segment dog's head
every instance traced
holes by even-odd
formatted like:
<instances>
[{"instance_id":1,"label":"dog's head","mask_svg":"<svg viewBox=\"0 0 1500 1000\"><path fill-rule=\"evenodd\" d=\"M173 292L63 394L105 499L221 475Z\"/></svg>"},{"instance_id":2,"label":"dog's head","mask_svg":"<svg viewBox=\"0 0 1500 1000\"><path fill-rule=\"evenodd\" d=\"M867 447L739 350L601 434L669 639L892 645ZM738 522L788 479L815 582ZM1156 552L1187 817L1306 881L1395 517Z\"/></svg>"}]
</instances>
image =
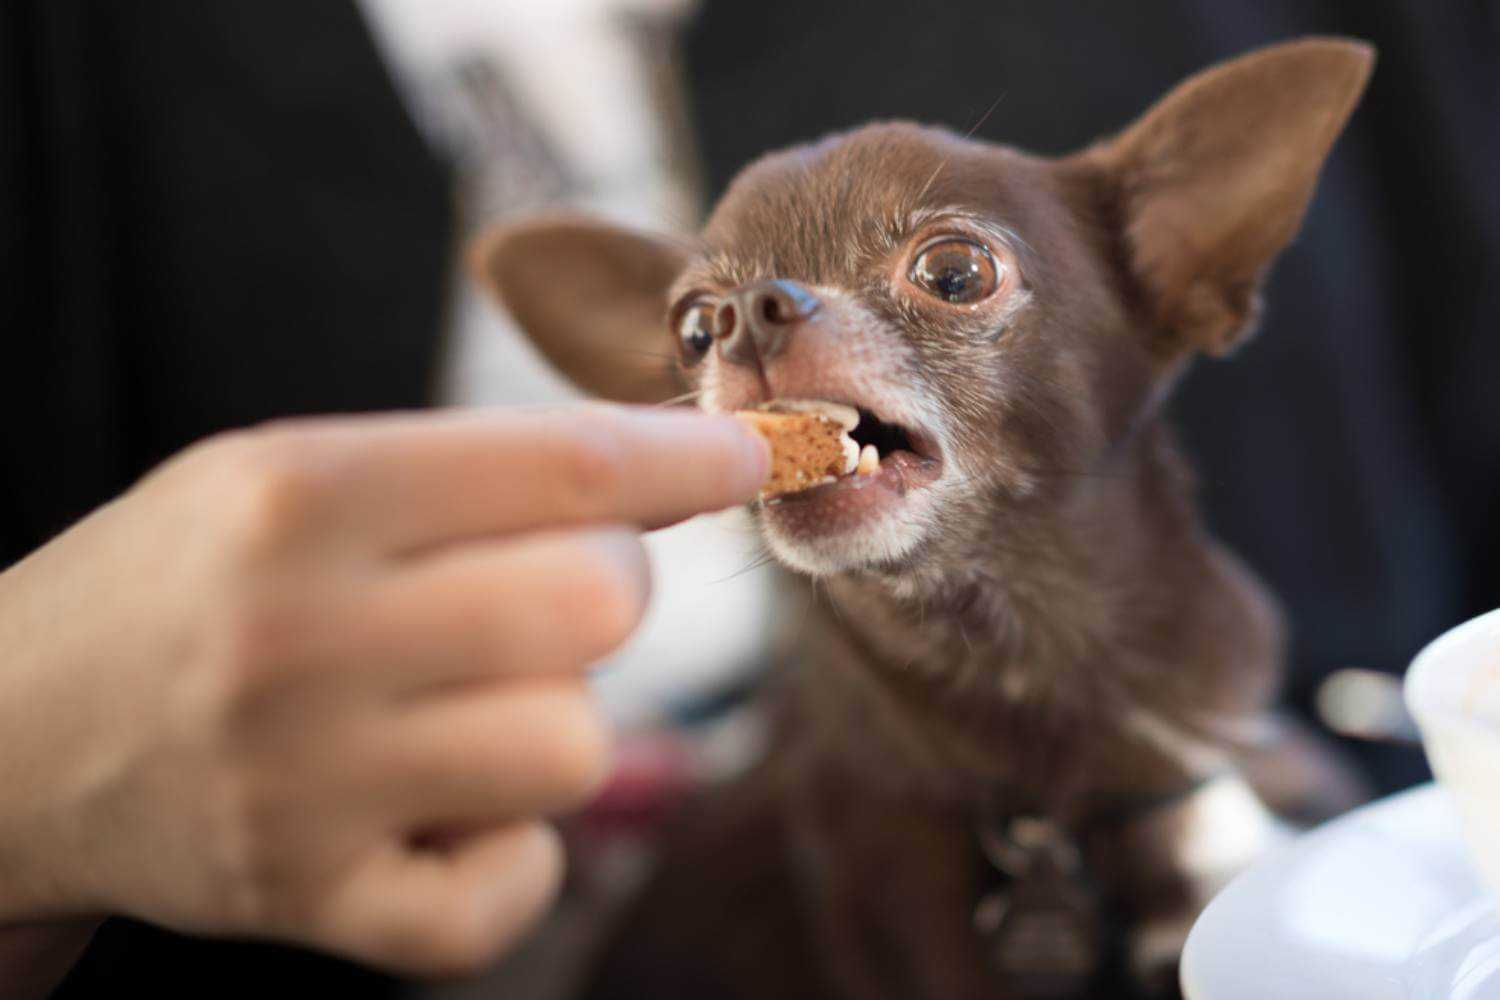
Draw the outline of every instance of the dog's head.
<instances>
[{"instance_id":1,"label":"dog's head","mask_svg":"<svg viewBox=\"0 0 1500 1000\"><path fill-rule=\"evenodd\" d=\"M1364 87L1373 59L1369 46L1343 40L1303 40L1259 51L1192 77L1118 135L1070 156L1050 160L924 126L880 123L764 157L737 176L696 240L660 238L581 219L540 221L499 229L475 245L475 268L549 358L584 388L615 399L657 403L692 389L705 410L733 411L773 399L829 400L858 407L862 418L852 437L879 450L879 473L850 476L758 508L765 539L783 563L816 575L864 568L903 573L965 545L996 522L996 510L1065 510L1083 471L1101 469L1150 418L1174 377L1194 354L1228 352L1252 329L1265 270L1299 227L1322 163Z\"/></svg>"}]
</instances>

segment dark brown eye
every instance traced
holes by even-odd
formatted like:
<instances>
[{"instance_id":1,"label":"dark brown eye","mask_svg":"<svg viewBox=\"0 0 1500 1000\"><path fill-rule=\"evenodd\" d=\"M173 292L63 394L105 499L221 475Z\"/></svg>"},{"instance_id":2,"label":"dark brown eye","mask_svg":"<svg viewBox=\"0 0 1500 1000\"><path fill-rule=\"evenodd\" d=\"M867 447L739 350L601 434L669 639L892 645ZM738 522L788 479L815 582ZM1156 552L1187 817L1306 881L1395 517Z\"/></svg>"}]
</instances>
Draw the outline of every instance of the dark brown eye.
<instances>
[{"instance_id":1,"label":"dark brown eye","mask_svg":"<svg viewBox=\"0 0 1500 1000\"><path fill-rule=\"evenodd\" d=\"M714 341L713 329L715 308L712 302L699 300L682 310L677 321L677 331L682 360L685 366L695 365L707 354Z\"/></svg>"},{"instance_id":2,"label":"dark brown eye","mask_svg":"<svg viewBox=\"0 0 1500 1000\"><path fill-rule=\"evenodd\" d=\"M912 263L909 280L933 296L954 304L972 304L985 299L997 289L998 271L995 261L987 249L969 240L957 238L945 238L930 244L921 251Z\"/></svg>"}]
</instances>

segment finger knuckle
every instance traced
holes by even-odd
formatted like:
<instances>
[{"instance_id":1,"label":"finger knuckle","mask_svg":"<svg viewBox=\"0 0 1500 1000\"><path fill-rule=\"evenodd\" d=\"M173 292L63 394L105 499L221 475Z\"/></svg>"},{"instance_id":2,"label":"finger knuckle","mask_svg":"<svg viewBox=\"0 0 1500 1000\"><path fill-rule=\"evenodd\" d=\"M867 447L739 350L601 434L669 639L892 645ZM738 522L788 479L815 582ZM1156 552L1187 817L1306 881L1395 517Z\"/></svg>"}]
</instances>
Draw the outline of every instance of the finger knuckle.
<instances>
[{"instance_id":1,"label":"finger knuckle","mask_svg":"<svg viewBox=\"0 0 1500 1000\"><path fill-rule=\"evenodd\" d=\"M598 701L581 685L560 699L549 734L545 765L553 785L561 796L573 801L585 800L597 792L607 778L611 765L613 738L610 724Z\"/></svg>"},{"instance_id":2,"label":"finger knuckle","mask_svg":"<svg viewBox=\"0 0 1500 1000\"><path fill-rule=\"evenodd\" d=\"M504 952L510 941L532 924L556 895L564 872L563 851L555 833L543 823L528 823L513 828L510 833L515 851L510 864L522 870L505 897L457 886L440 916L407 939L415 942L420 953L409 957L429 974L444 977L471 977L484 971Z\"/></svg>"},{"instance_id":3,"label":"finger knuckle","mask_svg":"<svg viewBox=\"0 0 1500 1000\"><path fill-rule=\"evenodd\" d=\"M241 552L253 556L269 554L300 538L324 492L317 464L313 455L315 434L295 425L272 427L242 433L226 446L213 484L226 508L231 512L232 541Z\"/></svg>"},{"instance_id":4,"label":"finger knuckle","mask_svg":"<svg viewBox=\"0 0 1500 1000\"><path fill-rule=\"evenodd\" d=\"M432 912L399 916L372 947L378 958L394 962L422 975L441 979L471 978L483 972L498 957L503 944L489 931L494 918L483 908L482 894L456 887L447 899Z\"/></svg>"},{"instance_id":5,"label":"finger knuckle","mask_svg":"<svg viewBox=\"0 0 1500 1000\"><path fill-rule=\"evenodd\" d=\"M594 511L611 509L623 492L629 475L628 464L616 433L605 420L591 419L584 422L581 428L565 437L556 452L557 467L561 482L561 496L575 517L583 517Z\"/></svg>"},{"instance_id":6,"label":"finger knuckle","mask_svg":"<svg viewBox=\"0 0 1500 1000\"><path fill-rule=\"evenodd\" d=\"M564 602L564 610L572 627L580 629L591 654L602 655L620 646L632 635L644 616L649 596L649 574L645 552L637 538L618 535L593 540L576 562L570 589L572 600Z\"/></svg>"},{"instance_id":7,"label":"finger knuckle","mask_svg":"<svg viewBox=\"0 0 1500 1000\"><path fill-rule=\"evenodd\" d=\"M297 664L304 661L309 642L310 623L306 609L283 594L265 592L273 588L250 586L227 602L221 616L218 657L221 685L218 692L221 700L220 708L236 714L253 707L264 697L274 692Z\"/></svg>"},{"instance_id":8,"label":"finger knuckle","mask_svg":"<svg viewBox=\"0 0 1500 1000\"><path fill-rule=\"evenodd\" d=\"M463 914L446 922L441 935L428 934L425 940L422 964L426 966L429 973L440 978L471 978L480 974L499 956L501 943L483 935L484 923L472 916Z\"/></svg>"}]
</instances>

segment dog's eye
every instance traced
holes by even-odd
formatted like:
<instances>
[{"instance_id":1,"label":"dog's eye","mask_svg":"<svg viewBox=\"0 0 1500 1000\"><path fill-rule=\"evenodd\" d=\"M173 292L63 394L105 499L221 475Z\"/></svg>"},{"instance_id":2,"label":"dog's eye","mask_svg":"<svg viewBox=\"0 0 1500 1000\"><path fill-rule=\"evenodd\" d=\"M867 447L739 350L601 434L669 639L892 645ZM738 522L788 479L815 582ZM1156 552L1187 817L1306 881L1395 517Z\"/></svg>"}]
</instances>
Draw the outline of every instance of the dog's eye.
<instances>
[{"instance_id":1,"label":"dog's eye","mask_svg":"<svg viewBox=\"0 0 1500 1000\"><path fill-rule=\"evenodd\" d=\"M681 311L676 325L683 365L691 366L701 361L714 343L713 327L715 310L711 302L700 300L689 305Z\"/></svg>"},{"instance_id":2,"label":"dog's eye","mask_svg":"<svg viewBox=\"0 0 1500 1000\"><path fill-rule=\"evenodd\" d=\"M930 244L917 255L911 266L909 280L930 294L954 304L970 304L978 302L994 293L998 283L998 271L995 261L987 249L969 240L956 238L946 238Z\"/></svg>"}]
</instances>

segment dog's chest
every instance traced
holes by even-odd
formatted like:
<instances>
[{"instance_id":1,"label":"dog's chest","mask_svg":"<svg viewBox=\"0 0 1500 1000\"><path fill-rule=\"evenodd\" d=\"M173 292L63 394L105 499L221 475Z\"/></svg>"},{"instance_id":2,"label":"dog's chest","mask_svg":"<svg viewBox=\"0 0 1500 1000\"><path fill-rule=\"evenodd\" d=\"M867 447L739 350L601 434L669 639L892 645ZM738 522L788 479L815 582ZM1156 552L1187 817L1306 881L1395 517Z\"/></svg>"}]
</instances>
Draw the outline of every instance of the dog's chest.
<instances>
[{"instance_id":1,"label":"dog's chest","mask_svg":"<svg viewBox=\"0 0 1500 1000\"><path fill-rule=\"evenodd\" d=\"M888 619L871 628L871 619L830 611L817 617L805 632L799 665L789 681L789 702L800 737L814 754L836 761L856 781L868 783L873 792L930 799L971 801L1002 787L1011 796L1040 804L1076 762L1077 714L1087 707L1061 698L1045 679L1030 676L1024 665L1007 659L987 638L933 625L914 627Z\"/></svg>"}]
</instances>

